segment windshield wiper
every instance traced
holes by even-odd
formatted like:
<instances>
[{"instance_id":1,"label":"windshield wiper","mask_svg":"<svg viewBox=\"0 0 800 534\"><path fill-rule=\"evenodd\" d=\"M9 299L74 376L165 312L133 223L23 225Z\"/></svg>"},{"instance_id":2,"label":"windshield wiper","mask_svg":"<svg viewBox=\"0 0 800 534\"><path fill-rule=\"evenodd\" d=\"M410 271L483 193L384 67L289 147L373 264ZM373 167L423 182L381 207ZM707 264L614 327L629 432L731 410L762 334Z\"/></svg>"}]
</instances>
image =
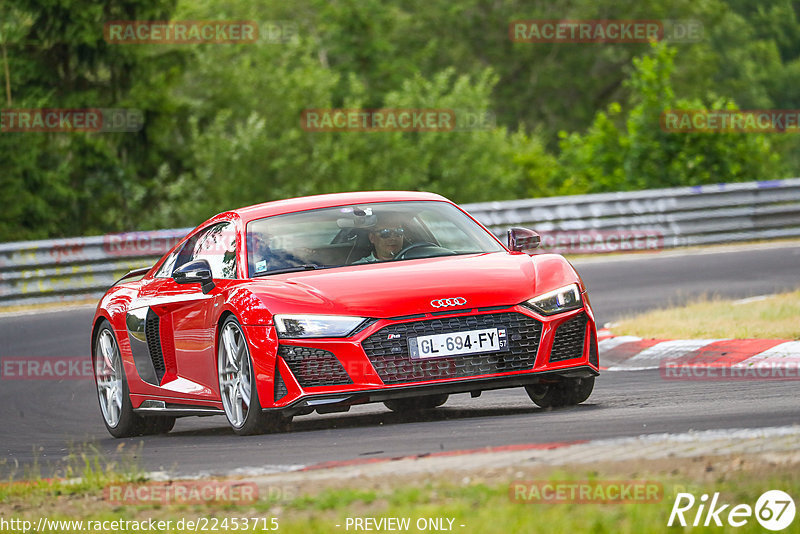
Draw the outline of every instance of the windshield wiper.
<instances>
[{"instance_id":1,"label":"windshield wiper","mask_svg":"<svg viewBox=\"0 0 800 534\"><path fill-rule=\"evenodd\" d=\"M253 277L265 276L266 275L278 274L295 272L299 272L311 270L324 269L329 267L325 266L322 266L314 264L305 264L297 266L255 273Z\"/></svg>"}]
</instances>

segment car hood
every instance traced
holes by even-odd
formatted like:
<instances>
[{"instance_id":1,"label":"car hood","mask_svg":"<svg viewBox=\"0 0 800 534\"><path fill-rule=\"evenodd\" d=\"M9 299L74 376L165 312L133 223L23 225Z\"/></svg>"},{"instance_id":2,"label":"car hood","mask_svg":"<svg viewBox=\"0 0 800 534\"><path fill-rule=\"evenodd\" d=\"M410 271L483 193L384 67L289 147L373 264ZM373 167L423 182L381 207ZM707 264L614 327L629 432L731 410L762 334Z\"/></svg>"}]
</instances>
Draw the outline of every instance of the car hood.
<instances>
[{"instance_id":1,"label":"car hood","mask_svg":"<svg viewBox=\"0 0 800 534\"><path fill-rule=\"evenodd\" d=\"M544 256L533 258L527 255L499 252L483 254L431 258L352 266L342 268L275 275L250 281L248 289L259 297L271 314L289 313L338 314L380 318L401 316L430 312L517 304L545 290L541 286L561 285L565 274L570 280L565 283L575 280L574 272L562 257L551 255L559 269L542 269L548 262L543 260ZM431 304L434 299L462 298L466 300L466 304L436 308ZM546 271L546 276L537 275L537 271Z\"/></svg>"}]
</instances>

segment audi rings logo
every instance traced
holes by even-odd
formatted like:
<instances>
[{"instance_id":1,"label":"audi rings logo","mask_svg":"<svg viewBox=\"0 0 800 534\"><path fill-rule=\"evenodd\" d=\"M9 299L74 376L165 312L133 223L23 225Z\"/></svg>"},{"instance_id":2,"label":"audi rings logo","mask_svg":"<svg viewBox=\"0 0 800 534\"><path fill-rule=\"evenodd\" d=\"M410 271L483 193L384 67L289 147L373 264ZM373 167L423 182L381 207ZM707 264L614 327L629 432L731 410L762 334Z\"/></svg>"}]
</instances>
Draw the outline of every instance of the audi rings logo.
<instances>
[{"instance_id":1,"label":"audi rings logo","mask_svg":"<svg viewBox=\"0 0 800 534\"><path fill-rule=\"evenodd\" d=\"M460 297L453 298L448 298L432 300L430 303L434 308L450 307L461 306L467 304L467 299Z\"/></svg>"}]
</instances>

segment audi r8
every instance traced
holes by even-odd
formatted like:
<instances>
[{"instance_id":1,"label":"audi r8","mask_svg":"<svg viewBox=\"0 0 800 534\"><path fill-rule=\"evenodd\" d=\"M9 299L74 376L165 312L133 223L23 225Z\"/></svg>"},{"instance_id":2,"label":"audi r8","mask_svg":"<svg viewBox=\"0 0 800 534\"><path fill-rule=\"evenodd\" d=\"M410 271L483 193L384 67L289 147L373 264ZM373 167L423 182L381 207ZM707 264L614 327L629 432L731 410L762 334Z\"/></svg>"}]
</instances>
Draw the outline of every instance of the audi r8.
<instances>
[{"instance_id":1,"label":"audi r8","mask_svg":"<svg viewBox=\"0 0 800 534\"><path fill-rule=\"evenodd\" d=\"M454 203L436 194L415 192L365 192L323 195L270 202L221 213L199 225L150 268L130 272L107 291L98 304L91 328L92 358L102 419L109 432L116 437L170 432L177 417L224 414L237 435L286 430L294 415L346 411L354 405L379 401L398 412L432 409L445 403L450 394L468 393L477 398L485 390L521 387L540 408L576 405L590 397L599 368L595 320L583 281L567 260L556 254L535 254L539 234L525 228L509 228L506 244Z\"/></svg>"}]
</instances>

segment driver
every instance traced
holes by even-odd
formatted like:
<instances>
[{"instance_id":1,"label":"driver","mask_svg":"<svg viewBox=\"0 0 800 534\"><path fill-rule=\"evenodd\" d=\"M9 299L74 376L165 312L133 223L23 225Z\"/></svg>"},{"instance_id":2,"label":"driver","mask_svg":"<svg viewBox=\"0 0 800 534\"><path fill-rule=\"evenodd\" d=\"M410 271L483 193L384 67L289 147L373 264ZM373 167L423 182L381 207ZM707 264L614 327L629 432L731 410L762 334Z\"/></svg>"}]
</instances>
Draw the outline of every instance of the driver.
<instances>
[{"instance_id":1,"label":"driver","mask_svg":"<svg viewBox=\"0 0 800 534\"><path fill-rule=\"evenodd\" d=\"M376 262L392 260L403 248L405 244L405 240L404 236L405 232L402 218L395 214L380 217L378 223L370 231L368 236L369 240L373 247L371 254L355 262L355 264Z\"/></svg>"}]
</instances>

